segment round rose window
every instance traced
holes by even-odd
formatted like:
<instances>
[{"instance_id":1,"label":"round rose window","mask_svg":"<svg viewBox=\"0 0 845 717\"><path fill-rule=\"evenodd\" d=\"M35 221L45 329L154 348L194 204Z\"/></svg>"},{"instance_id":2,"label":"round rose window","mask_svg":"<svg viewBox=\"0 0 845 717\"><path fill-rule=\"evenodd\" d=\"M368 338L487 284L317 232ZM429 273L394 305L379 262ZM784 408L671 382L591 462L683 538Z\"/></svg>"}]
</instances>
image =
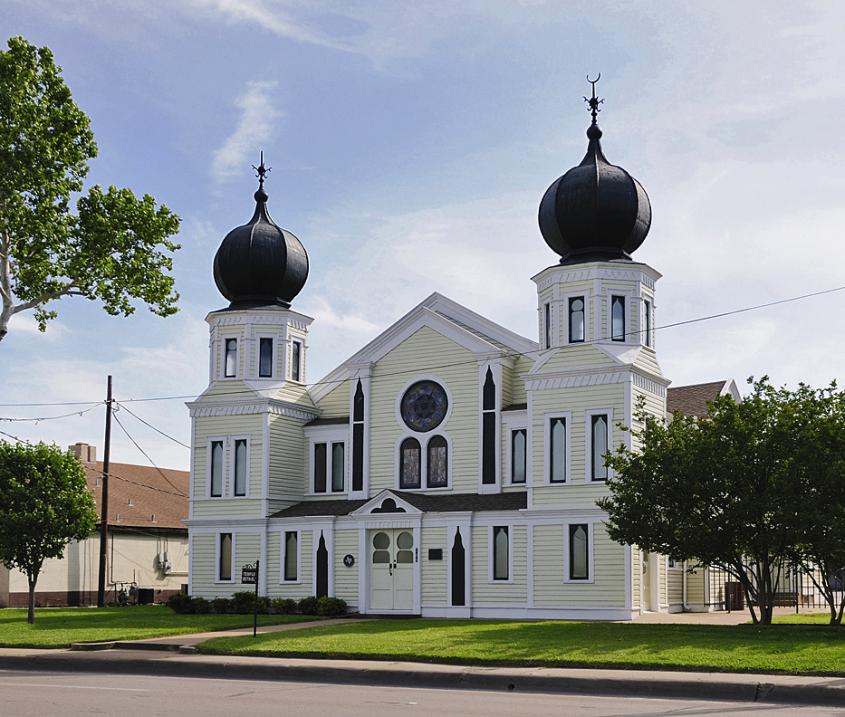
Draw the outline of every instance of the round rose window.
<instances>
[{"instance_id":1,"label":"round rose window","mask_svg":"<svg viewBox=\"0 0 845 717\"><path fill-rule=\"evenodd\" d=\"M401 416L408 427L419 432L427 432L437 427L444 420L448 407L448 400L444 389L438 384L432 381L426 380L412 384L404 394L401 401Z\"/></svg>"}]
</instances>

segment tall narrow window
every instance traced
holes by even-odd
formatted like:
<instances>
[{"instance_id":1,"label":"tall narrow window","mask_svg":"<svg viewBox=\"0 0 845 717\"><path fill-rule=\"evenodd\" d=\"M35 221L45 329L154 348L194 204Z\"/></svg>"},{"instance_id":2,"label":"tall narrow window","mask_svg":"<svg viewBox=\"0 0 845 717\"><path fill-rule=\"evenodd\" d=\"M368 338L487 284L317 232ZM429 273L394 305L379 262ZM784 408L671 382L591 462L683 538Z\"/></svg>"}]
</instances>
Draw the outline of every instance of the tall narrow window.
<instances>
[{"instance_id":1,"label":"tall narrow window","mask_svg":"<svg viewBox=\"0 0 845 717\"><path fill-rule=\"evenodd\" d=\"M608 450L608 419L606 415L592 415L591 420L591 476L592 480L600 481L607 480L608 472L604 457Z\"/></svg>"},{"instance_id":2,"label":"tall narrow window","mask_svg":"<svg viewBox=\"0 0 845 717\"><path fill-rule=\"evenodd\" d=\"M316 443L314 446L314 493L325 493L327 486L327 443Z\"/></svg>"},{"instance_id":3,"label":"tall narrow window","mask_svg":"<svg viewBox=\"0 0 845 717\"><path fill-rule=\"evenodd\" d=\"M644 331L644 338L643 342L645 346L650 347L652 346L652 313L651 302L647 300L644 300L643 305Z\"/></svg>"},{"instance_id":4,"label":"tall narrow window","mask_svg":"<svg viewBox=\"0 0 845 717\"><path fill-rule=\"evenodd\" d=\"M550 307L550 303L544 303L544 348L548 350L551 346L551 326Z\"/></svg>"},{"instance_id":5,"label":"tall narrow window","mask_svg":"<svg viewBox=\"0 0 845 717\"><path fill-rule=\"evenodd\" d=\"M625 296L611 296L611 338L615 341L624 341L626 337L625 318Z\"/></svg>"},{"instance_id":6,"label":"tall narrow window","mask_svg":"<svg viewBox=\"0 0 845 717\"><path fill-rule=\"evenodd\" d=\"M295 582L298 578L298 533L295 531L286 531L284 543L284 557L283 561L284 569L284 575L283 580L287 582Z\"/></svg>"},{"instance_id":7,"label":"tall narrow window","mask_svg":"<svg viewBox=\"0 0 845 717\"><path fill-rule=\"evenodd\" d=\"M511 431L511 482L515 484L524 484L526 481L526 449L527 433L526 429L519 429Z\"/></svg>"},{"instance_id":8,"label":"tall narrow window","mask_svg":"<svg viewBox=\"0 0 845 717\"><path fill-rule=\"evenodd\" d=\"M331 464L332 486L332 492L342 492L344 489L344 444L341 442L332 443L332 460Z\"/></svg>"},{"instance_id":9,"label":"tall narrow window","mask_svg":"<svg viewBox=\"0 0 845 717\"><path fill-rule=\"evenodd\" d=\"M352 491L359 491L363 490L364 427L364 395L361 381L358 379L353 401L353 425L352 450L353 454L352 463Z\"/></svg>"},{"instance_id":10,"label":"tall narrow window","mask_svg":"<svg viewBox=\"0 0 845 717\"><path fill-rule=\"evenodd\" d=\"M292 344L291 369L291 379L294 381L300 381L301 373L301 352L302 344L298 341L293 341Z\"/></svg>"},{"instance_id":11,"label":"tall narrow window","mask_svg":"<svg viewBox=\"0 0 845 717\"><path fill-rule=\"evenodd\" d=\"M569 580L589 580L589 539L588 526L585 524L571 524L569 527Z\"/></svg>"},{"instance_id":12,"label":"tall narrow window","mask_svg":"<svg viewBox=\"0 0 845 717\"><path fill-rule=\"evenodd\" d=\"M235 377L237 373L238 354L237 347L237 338L227 338L225 341L225 354L224 377Z\"/></svg>"},{"instance_id":13,"label":"tall narrow window","mask_svg":"<svg viewBox=\"0 0 845 717\"><path fill-rule=\"evenodd\" d=\"M549 456L550 466L550 481L554 483L561 483L566 481L566 419L562 417L550 418L549 434L550 434Z\"/></svg>"},{"instance_id":14,"label":"tall narrow window","mask_svg":"<svg viewBox=\"0 0 845 717\"><path fill-rule=\"evenodd\" d=\"M234 496L245 496L247 491L247 443L246 439L235 439L234 485Z\"/></svg>"},{"instance_id":15,"label":"tall narrow window","mask_svg":"<svg viewBox=\"0 0 845 717\"><path fill-rule=\"evenodd\" d=\"M495 413L496 403L496 387L491 368L488 366L485 377L482 400L482 483L486 485L496 484L496 470L495 466L496 460L496 417Z\"/></svg>"},{"instance_id":16,"label":"tall narrow window","mask_svg":"<svg viewBox=\"0 0 845 717\"><path fill-rule=\"evenodd\" d=\"M585 342L585 302L584 297L573 297L569 299L569 342L574 343Z\"/></svg>"},{"instance_id":17,"label":"tall narrow window","mask_svg":"<svg viewBox=\"0 0 845 717\"><path fill-rule=\"evenodd\" d=\"M259 377L264 378L272 377L273 373L273 338L264 337L259 339Z\"/></svg>"},{"instance_id":18,"label":"tall narrow window","mask_svg":"<svg viewBox=\"0 0 845 717\"><path fill-rule=\"evenodd\" d=\"M509 580L509 528L506 526L497 526L493 528L493 580Z\"/></svg>"},{"instance_id":19,"label":"tall narrow window","mask_svg":"<svg viewBox=\"0 0 845 717\"><path fill-rule=\"evenodd\" d=\"M442 436L436 435L429 440L427 448L427 488L438 488L447 487L448 483L448 447L446 439Z\"/></svg>"},{"instance_id":20,"label":"tall narrow window","mask_svg":"<svg viewBox=\"0 0 845 717\"><path fill-rule=\"evenodd\" d=\"M233 556L232 545L232 533L221 533L219 536L219 547L218 580L223 581L228 581L232 580L232 560Z\"/></svg>"},{"instance_id":21,"label":"tall narrow window","mask_svg":"<svg viewBox=\"0 0 845 717\"><path fill-rule=\"evenodd\" d=\"M420 488L421 483L421 448L418 440L412 437L408 437L401 443L400 452L400 489L407 489Z\"/></svg>"},{"instance_id":22,"label":"tall narrow window","mask_svg":"<svg viewBox=\"0 0 845 717\"><path fill-rule=\"evenodd\" d=\"M210 493L211 497L221 497L223 489L223 462L224 454L222 441L212 441L210 453Z\"/></svg>"}]
</instances>

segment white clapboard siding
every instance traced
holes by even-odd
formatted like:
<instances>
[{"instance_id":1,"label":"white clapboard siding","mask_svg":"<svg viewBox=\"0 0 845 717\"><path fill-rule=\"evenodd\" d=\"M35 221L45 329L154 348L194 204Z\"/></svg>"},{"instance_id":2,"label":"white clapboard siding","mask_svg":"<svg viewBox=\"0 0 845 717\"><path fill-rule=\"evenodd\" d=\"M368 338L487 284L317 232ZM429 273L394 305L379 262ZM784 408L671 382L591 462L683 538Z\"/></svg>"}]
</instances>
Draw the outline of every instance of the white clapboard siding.
<instances>
[{"instance_id":1,"label":"white clapboard siding","mask_svg":"<svg viewBox=\"0 0 845 717\"><path fill-rule=\"evenodd\" d=\"M268 562L267 585L267 594L272 598L288 598L297 600L314 594L313 583L313 569L312 530L301 530L299 536L299 562L296 582L282 582L282 567L283 556L281 551L283 532L274 531L269 533L267 555Z\"/></svg>"},{"instance_id":2,"label":"white clapboard siding","mask_svg":"<svg viewBox=\"0 0 845 717\"><path fill-rule=\"evenodd\" d=\"M337 418L349 415L350 407L350 386L355 382L347 381L343 381L330 391L319 403L319 408L321 412L321 418Z\"/></svg>"},{"instance_id":3,"label":"white clapboard siding","mask_svg":"<svg viewBox=\"0 0 845 717\"><path fill-rule=\"evenodd\" d=\"M397 417L397 403L406 387L418 376L434 376L443 386L451 397L449 417L429 435L443 433L451 439L450 463L454 490L460 492L475 491L478 485L479 425L479 372L473 353L428 327L422 327L399 346L385 355L374 367L371 392L370 431L370 494L374 495L381 490L397 487L396 465L398 448L397 441L405 430L404 424ZM427 436L420 440L424 451Z\"/></svg>"},{"instance_id":4,"label":"white clapboard siding","mask_svg":"<svg viewBox=\"0 0 845 717\"><path fill-rule=\"evenodd\" d=\"M564 525L539 525L534 527L534 594L535 608L598 608L625 607L625 549L608 537L601 523L596 522L594 526L593 563L592 581L583 583L564 583Z\"/></svg>"},{"instance_id":5,"label":"white clapboard siding","mask_svg":"<svg viewBox=\"0 0 845 717\"><path fill-rule=\"evenodd\" d=\"M474 607L495 607L501 605L517 605L523 607L527 606L527 528L523 526L511 526L509 532L512 566L511 581L492 581L489 569L489 527L474 526L472 530L472 598ZM502 525L508 524L504 520Z\"/></svg>"},{"instance_id":6,"label":"white clapboard siding","mask_svg":"<svg viewBox=\"0 0 845 717\"><path fill-rule=\"evenodd\" d=\"M334 569L335 573L334 582L334 595L346 601L348 606L358 606L358 590L359 560L366 559L358 555L359 545L359 529L347 529L349 530L334 530ZM342 560L348 553L356 559L353 567L347 567Z\"/></svg>"},{"instance_id":7,"label":"white clapboard siding","mask_svg":"<svg viewBox=\"0 0 845 717\"><path fill-rule=\"evenodd\" d=\"M303 432L303 424L301 420L285 416L271 415L269 427L270 444L269 457L269 485L268 496L271 501L271 512L301 500L306 488L304 439Z\"/></svg>"},{"instance_id":8,"label":"white clapboard siding","mask_svg":"<svg viewBox=\"0 0 845 717\"><path fill-rule=\"evenodd\" d=\"M448 587L447 568L448 564L447 531L446 527L430 527L424 529L422 533L422 547L420 553L420 559L422 563L422 607L428 607L446 606L448 597L447 595ZM436 561L429 560L429 549L442 549L442 560Z\"/></svg>"}]
</instances>

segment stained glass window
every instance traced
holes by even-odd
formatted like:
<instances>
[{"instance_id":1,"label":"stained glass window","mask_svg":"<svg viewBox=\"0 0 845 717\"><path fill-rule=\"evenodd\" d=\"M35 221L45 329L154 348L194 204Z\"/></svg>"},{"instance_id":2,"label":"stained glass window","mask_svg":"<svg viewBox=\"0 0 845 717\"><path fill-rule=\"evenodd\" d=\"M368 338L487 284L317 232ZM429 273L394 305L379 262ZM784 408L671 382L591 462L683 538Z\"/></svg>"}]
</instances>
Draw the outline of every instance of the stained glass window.
<instances>
[{"instance_id":1,"label":"stained glass window","mask_svg":"<svg viewBox=\"0 0 845 717\"><path fill-rule=\"evenodd\" d=\"M432 488L446 487L448 484L448 448L447 443L444 437L437 435L431 438L428 443L427 468L427 487Z\"/></svg>"},{"instance_id":2,"label":"stained glass window","mask_svg":"<svg viewBox=\"0 0 845 717\"><path fill-rule=\"evenodd\" d=\"M448 398L443 388L434 381L424 380L415 383L407 389L401 400L401 416L406 425L414 431L425 432L432 430L438 426L444 420L448 407Z\"/></svg>"},{"instance_id":3,"label":"stained glass window","mask_svg":"<svg viewBox=\"0 0 845 717\"><path fill-rule=\"evenodd\" d=\"M420 488L421 474L421 450L419 441L412 437L408 437L402 442L400 450L400 488L407 489Z\"/></svg>"}]
</instances>

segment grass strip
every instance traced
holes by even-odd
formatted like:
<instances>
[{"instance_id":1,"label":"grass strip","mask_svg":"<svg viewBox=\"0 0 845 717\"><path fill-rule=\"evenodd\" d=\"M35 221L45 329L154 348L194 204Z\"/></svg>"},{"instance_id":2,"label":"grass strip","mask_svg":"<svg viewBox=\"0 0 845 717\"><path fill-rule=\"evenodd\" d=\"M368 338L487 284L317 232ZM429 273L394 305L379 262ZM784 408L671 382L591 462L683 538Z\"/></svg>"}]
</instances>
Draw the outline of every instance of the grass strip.
<instances>
[{"instance_id":1,"label":"grass strip","mask_svg":"<svg viewBox=\"0 0 845 717\"><path fill-rule=\"evenodd\" d=\"M641 624L543 621L533 622L472 620L392 619L365 621L333 626L318 626L297 631L241 638L223 637L207 641L198 647L202 653L218 654L416 661L481 665L587 667L837 675L845 675L845 628L785 625L768 627L671 624Z\"/></svg>"},{"instance_id":2,"label":"grass strip","mask_svg":"<svg viewBox=\"0 0 845 717\"><path fill-rule=\"evenodd\" d=\"M26 624L26 609L0 609L0 647L62 648L74 642L90 642L116 640L130 640L240 628L252 625L252 615L178 614L163 606L134 606L109 608L37 608L33 625ZM296 615L259 615L259 625L278 624L314 620L318 618Z\"/></svg>"}]
</instances>

